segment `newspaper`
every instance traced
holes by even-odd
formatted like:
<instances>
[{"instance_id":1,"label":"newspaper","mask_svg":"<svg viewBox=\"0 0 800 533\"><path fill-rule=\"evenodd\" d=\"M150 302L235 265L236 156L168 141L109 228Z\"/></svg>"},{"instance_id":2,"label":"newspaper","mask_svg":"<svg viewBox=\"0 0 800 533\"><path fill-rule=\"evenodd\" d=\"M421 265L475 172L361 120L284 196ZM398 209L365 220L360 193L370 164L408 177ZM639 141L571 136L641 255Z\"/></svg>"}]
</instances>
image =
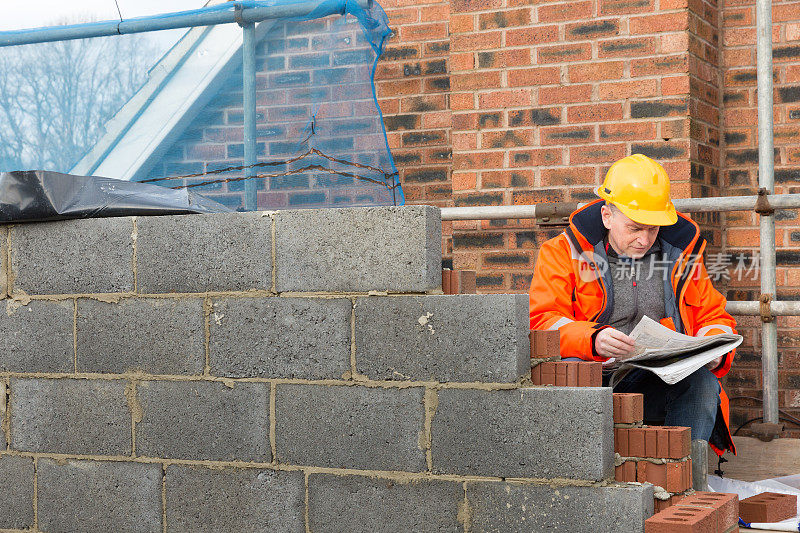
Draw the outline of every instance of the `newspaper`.
<instances>
[{"instance_id":1,"label":"newspaper","mask_svg":"<svg viewBox=\"0 0 800 533\"><path fill-rule=\"evenodd\" d=\"M725 333L703 337L693 337L676 332L644 315L629 336L635 340L634 356L618 362L618 368L611 383L616 383L624 374L626 369L639 368L651 371L668 384L675 384L708 363L729 352L741 344L743 340L742 335Z\"/></svg>"}]
</instances>

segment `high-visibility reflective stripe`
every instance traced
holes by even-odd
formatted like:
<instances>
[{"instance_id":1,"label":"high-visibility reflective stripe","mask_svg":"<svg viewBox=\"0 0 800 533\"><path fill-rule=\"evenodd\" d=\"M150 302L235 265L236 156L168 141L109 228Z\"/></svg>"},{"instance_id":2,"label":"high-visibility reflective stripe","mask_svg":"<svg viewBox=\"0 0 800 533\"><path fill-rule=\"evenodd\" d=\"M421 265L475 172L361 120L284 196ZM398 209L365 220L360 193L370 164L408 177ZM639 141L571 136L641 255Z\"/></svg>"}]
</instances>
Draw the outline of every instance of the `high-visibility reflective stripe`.
<instances>
[{"instance_id":1,"label":"high-visibility reflective stripe","mask_svg":"<svg viewBox=\"0 0 800 533\"><path fill-rule=\"evenodd\" d=\"M554 323L547 329L552 330L557 330L561 328L563 326L569 323L574 322L573 320L565 317L562 317Z\"/></svg>"},{"instance_id":2,"label":"high-visibility reflective stripe","mask_svg":"<svg viewBox=\"0 0 800 533\"><path fill-rule=\"evenodd\" d=\"M697 331L696 336L704 336L709 331L713 329L721 329L723 332L731 334L733 333L733 329L726 325L718 324L714 324L716 325L711 325L705 326L701 328Z\"/></svg>"},{"instance_id":3,"label":"high-visibility reflective stripe","mask_svg":"<svg viewBox=\"0 0 800 533\"><path fill-rule=\"evenodd\" d=\"M571 254L571 258L574 260L580 260L581 256L581 251L577 249L572 241L566 233L561 234L564 235L569 245L570 250Z\"/></svg>"}]
</instances>

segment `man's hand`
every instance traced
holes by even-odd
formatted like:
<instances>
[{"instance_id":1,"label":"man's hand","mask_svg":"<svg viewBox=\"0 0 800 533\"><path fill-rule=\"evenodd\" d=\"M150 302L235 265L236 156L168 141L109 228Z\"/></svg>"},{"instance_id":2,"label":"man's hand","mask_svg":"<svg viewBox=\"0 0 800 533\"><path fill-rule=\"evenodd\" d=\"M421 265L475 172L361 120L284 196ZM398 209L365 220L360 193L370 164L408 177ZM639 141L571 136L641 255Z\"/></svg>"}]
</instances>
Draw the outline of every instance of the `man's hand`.
<instances>
[{"instance_id":1,"label":"man's hand","mask_svg":"<svg viewBox=\"0 0 800 533\"><path fill-rule=\"evenodd\" d=\"M603 357L609 358L613 357L619 360L623 360L632 357L635 343L632 338L618 330L609 327L599 331L595 338L595 350L597 354Z\"/></svg>"},{"instance_id":2,"label":"man's hand","mask_svg":"<svg viewBox=\"0 0 800 533\"><path fill-rule=\"evenodd\" d=\"M713 370L717 368L722 362L722 361L725 356L723 355L711 361L705 365L709 370Z\"/></svg>"}]
</instances>

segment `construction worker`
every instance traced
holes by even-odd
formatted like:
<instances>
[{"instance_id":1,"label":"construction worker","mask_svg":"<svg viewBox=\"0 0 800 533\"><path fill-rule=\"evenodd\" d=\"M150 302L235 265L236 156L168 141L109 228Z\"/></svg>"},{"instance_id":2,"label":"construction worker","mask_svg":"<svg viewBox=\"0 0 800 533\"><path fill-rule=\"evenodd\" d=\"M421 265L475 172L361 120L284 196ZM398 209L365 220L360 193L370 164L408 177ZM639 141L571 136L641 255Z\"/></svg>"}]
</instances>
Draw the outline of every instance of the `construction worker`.
<instances>
[{"instance_id":1,"label":"construction worker","mask_svg":"<svg viewBox=\"0 0 800 533\"><path fill-rule=\"evenodd\" d=\"M568 229L541 245L530 287L530 329L560 331L561 357L603 362L606 386L616 364L632 355L634 341L628 335L644 314L677 332L695 336L734 332L735 321L725 310L726 300L711 284L701 257L706 245L696 223L676 210L670 199L670 186L666 171L659 163L641 154L635 154L614 162L596 193L602 198L572 212ZM705 440L720 456L726 449L735 452L729 429L727 398L717 379L728 373L734 355L732 351L673 385L668 385L653 373L645 370L631 370L614 388L615 392L643 393L645 422L691 427L693 440Z\"/></svg>"}]
</instances>

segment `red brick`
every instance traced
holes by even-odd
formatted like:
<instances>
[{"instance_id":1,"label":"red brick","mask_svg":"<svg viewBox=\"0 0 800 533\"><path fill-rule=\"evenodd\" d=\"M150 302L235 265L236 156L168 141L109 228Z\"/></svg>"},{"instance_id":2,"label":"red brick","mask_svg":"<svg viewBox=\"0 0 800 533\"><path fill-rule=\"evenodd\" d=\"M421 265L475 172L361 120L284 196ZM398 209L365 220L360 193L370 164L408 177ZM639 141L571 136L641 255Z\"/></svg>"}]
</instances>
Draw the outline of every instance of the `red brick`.
<instances>
[{"instance_id":1,"label":"red brick","mask_svg":"<svg viewBox=\"0 0 800 533\"><path fill-rule=\"evenodd\" d=\"M435 39L441 39L446 37L448 29L447 24L439 22L434 23L405 25L400 27L400 37L403 42L422 41L427 41Z\"/></svg>"},{"instance_id":2,"label":"red brick","mask_svg":"<svg viewBox=\"0 0 800 533\"><path fill-rule=\"evenodd\" d=\"M449 294L460 294L460 271L456 270L452 270L450 276L450 290Z\"/></svg>"},{"instance_id":3,"label":"red brick","mask_svg":"<svg viewBox=\"0 0 800 533\"><path fill-rule=\"evenodd\" d=\"M633 38L615 39L598 42L598 53L600 58L617 57L624 57L648 55L655 53L655 48L656 40L652 37L645 37L641 38Z\"/></svg>"},{"instance_id":4,"label":"red brick","mask_svg":"<svg viewBox=\"0 0 800 533\"><path fill-rule=\"evenodd\" d=\"M653 0L601 0L600 5L600 15L615 15L635 13L643 13L652 12L654 9Z\"/></svg>"},{"instance_id":5,"label":"red brick","mask_svg":"<svg viewBox=\"0 0 800 533\"><path fill-rule=\"evenodd\" d=\"M539 26L530 28L510 29L506 30L506 46L529 46L535 43L539 44L559 41L558 30L558 25L552 25L548 26Z\"/></svg>"},{"instance_id":6,"label":"red brick","mask_svg":"<svg viewBox=\"0 0 800 533\"><path fill-rule=\"evenodd\" d=\"M538 9L538 20L541 22L555 22L571 20L583 20L592 17L592 1L571 1L553 5L541 6Z\"/></svg>"},{"instance_id":7,"label":"red brick","mask_svg":"<svg viewBox=\"0 0 800 533\"><path fill-rule=\"evenodd\" d=\"M588 60L592 58L591 43L577 43L571 44L551 46L539 47L537 53L538 63L542 64L547 63L558 63Z\"/></svg>"},{"instance_id":8,"label":"red brick","mask_svg":"<svg viewBox=\"0 0 800 533\"><path fill-rule=\"evenodd\" d=\"M567 386L567 364L560 362L555 363L555 386Z\"/></svg>"},{"instance_id":9,"label":"red brick","mask_svg":"<svg viewBox=\"0 0 800 533\"><path fill-rule=\"evenodd\" d=\"M643 395L634 393L613 393L614 411L613 415L614 423L621 423L626 424L641 423L643 418Z\"/></svg>"},{"instance_id":10,"label":"red brick","mask_svg":"<svg viewBox=\"0 0 800 533\"><path fill-rule=\"evenodd\" d=\"M520 69L514 69L507 72L508 87L525 87L556 84L560 83L560 69L557 67L536 67L538 68ZM494 86L499 88L499 84ZM577 100L581 102L586 100Z\"/></svg>"},{"instance_id":11,"label":"red brick","mask_svg":"<svg viewBox=\"0 0 800 533\"><path fill-rule=\"evenodd\" d=\"M765 492L754 496L743 499L739 504L739 515L746 522L777 522L797 515L797 497L794 495L789 495L770 492Z\"/></svg>"},{"instance_id":12,"label":"red brick","mask_svg":"<svg viewBox=\"0 0 800 533\"><path fill-rule=\"evenodd\" d=\"M451 38L451 51L461 52L500 48L502 40L502 32L498 31L492 31L490 32L484 32L453 35Z\"/></svg>"},{"instance_id":13,"label":"red brick","mask_svg":"<svg viewBox=\"0 0 800 533\"><path fill-rule=\"evenodd\" d=\"M510 162L510 167L533 167L547 165L556 165L562 163L562 152L560 148L545 148L541 149L533 149L513 151L509 152Z\"/></svg>"},{"instance_id":14,"label":"red brick","mask_svg":"<svg viewBox=\"0 0 800 533\"><path fill-rule=\"evenodd\" d=\"M461 273L461 287L460 294L476 294L476 271L472 270L462 270Z\"/></svg>"},{"instance_id":15,"label":"red brick","mask_svg":"<svg viewBox=\"0 0 800 533\"><path fill-rule=\"evenodd\" d=\"M478 28L481 30L499 29L512 27L525 26L531 23L531 8L502 11L497 11L486 13L482 13L478 15Z\"/></svg>"},{"instance_id":16,"label":"red brick","mask_svg":"<svg viewBox=\"0 0 800 533\"><path fill-rule=\"evenodd\" d=\"M614 428L614 434L615 452L621 456L626 457L630 456L629 449L629 429L623 428Z\"/></svg>"},{"instance_id":17,"label":"red brick","mask_svg":"<svg viewBox=\"0 0 800 533\"><path fill-rule=\"evenodd\" d=\"M659 13L654 15L650 15L637 17L631 17L629 21L629 30L631 35L663 33L675 31L682 31L688 29L689 21L687 10L676 13Z\"/></svg>"},{"instance_id":18,"label":"red brick","mask_svg":"<svg viewBox=\"0 0 800 533\"><path fill-rule=\"evenodd\" d=\"M683 498L677 505L684 507L694 507L709 508L714 510L717 518L717 531L725 531L729 528L738 524L739 512L739 503L737 494L707 492L696 492Z\"/></svg>"},{"instance_id":19,"label":"red brick","mask_svg":"<svg viewBox=\"0 0 800 533\"><path fill-rule=\"evenodd\" d=\"M531 358L545 358L560 357L560 333L556 330L532 330L530 335L531 339Z\"/></svg>"},{"instance_id":20,"label":"red brick","mask_svg":"<svg viewBox=\"0 0 800 533\"><path fill-rule=\"evenodd\" d=\"M628 430L629 456L636 457L645 457L645 432L644 428L632 428Z\"/></svg>"},{"instance_id":21,"label":"red brick","mask_svg":"<svg viewBox=\"0 0 800 533\"><path fill-rule=\"evenodd\" d=\"M669 453L668 458L677 459L685 457L690 454L691 440L691 429L687 427L682 427L677 426L673 427L665 427L669 432Z\"/></svg>"},{"instance_id":22,"label":"red brick","mask_svg":"<svg viewBox=\"0 0 800 533\"><path fill-rule=\"evenodd\" d=\"M566 36L568 40L584 40L615 35L619 34L619 19L601 19L591 18L588 20L566 25Z\"/></svg>"},{"instance_id":23,"label":"red brick","mask_svg":"<svg viewBox=\"0 0 800 533\"><path fill-rule=\"evenodd\" d=\"M594 104L570 106L567 111L568 121L571 123L596 122L617 121L622 119L623 111L622 103L616 104Z\"/></svg>"},{"instance_id":24,"label":"red brick","mask_svg":"<svg viewBox=\"0 0 800 533\"><path fill-rule=\"evenodd\" d=\"M571 166L566 168L541 169L540 173L541 185L549 187L559 187L583 184L595 185L595 169L591 167L579 167ZM587 149L588 150L600 150L598 146L594 145L589 147L580 147L570 148L570 166L579 162L573 157L573 150Z\"/></svg>"},{"instance_id":25,"label":"red brick","mask_svg":"<svg viewBox=\"0 0 800 533\"><path fill-rule=\"evenodd\" d=\"M556 385L556 366L555 362L544 362L537 366L541 368L541 385Z\"/></svg>"},{"instance_id":26,"label":"red brick","mask_svg":"<svg viewBox=\"0 0 800 533\"><path fill-rule=\"evenodd\" d=\"M603 62L595 62L584 64L570 65L568 68L568 78L571 83L580 83L589 81L616 80L623 77L624 67L624 62L620 61L607 61Z\"/></svg>"},{"instance_id":27,"label":"red brick","mask_svg":"<svg viewBox=\"0 0 800 533\"><path fill-rule=\"evenodd\" d=\"M584 144L596 140L594 135L595 127L589 126L582 127L545 127L541 128L540 133L541 137L540 142L543 145L555 145L578 144Z\"/></svg>"},{"instance_id":28,"label":"red brick","mask_svg":"<svg viewBox=\"0 0 800 533\"><path fill-rule=\"evenodd\" d=\"M532 99L532 94L530 89L517 89L513 90L504 90L487 92L479 95L479 109L504 109L510 107L527 107L531 105Z\"/></svg>"},{"instance_id":29,"label":"red brick","mask_svg":"<svg viewBox=\"0 0 800 533\"><path fill-rule=\"evenodd\" d=\"M566 366L566 381L565 385L569 387L575 387L579 386L579 368L580 363L573 361L565 362L563 361L560 363Z\"/></svg>"},{"instance_id":30,"label":"red brick","mask_svg":"<svg viewBox=\"0 0 800 533\"><path fill-rule=\"evenodd\" d=\"M452 0L450 6L451 10L456 13L461 13L497 9L503 8L503 0Z\"/></svg>"},{"instance_id":31,"label":"red brick","mask_svg":"<svg viewBox=\"0 0 800 533\"><path fill-rule=\"evenodd\" d=\"M664 487L669 493L682 492L691 488L691 476L687 476L687 472L691 471L690 463L688 462L674 462L665 464L666 470L666 486ZM687 483L687 478L689 482Z\"/></svg>"},{"instance_id":32,"label":"red brick","mask_svg":"<svg viewBox=\"0 0 800 533\"><path fill-rule=\"evenodd\" d=\"M541 364L531 367L531 380L534 385L543 385L542 379L541 368Z\"/></svg>"},{"instance_id":33,"label":"red brick","mask_svg":"<svg viewBox=\"0 0 800 533\"><path fill-rule=\"evenodd\" d=\"M648 461L637 461L637 481L641 483L648 482L658 487L665 488L667 479L666 476L666 465L652 463Z\"/></svg>"},{"instance_id":34,"label":"red brick","mask_svg":"<svg viewBox=\"0 0 800 533\"><path fill-rule=\"evenodd\" d=\"M604 124L600 126L600 138L601 142L618 141L643 140L651 140L656 138L656 125L651 121L645 122L623 122L616 124ZM671 178L675 178L670 174Z\"/></svg>"},{"instance_id":35,"label":"red brick","mask_svg":"<svg viewBox=\"0 0 800 533\"><path fill-rule=\"evenodd\" d=\"M602 365L598 362L580 362L578 365L578 386L587 387L598 387L602 386Z\"/></svg>"},{"instance_id":36,"label":"red brick","mask_svg":"<svg viewBox=\"0 0 800 533\"><path fill-rule=\"evenodd\" d=\"M636 482L636 461L627 461L618 466L615 469L615 480L621 482Z\"/></svg>"},{"instance_id":37,"label":"red brick","mask_svg":"<svg viewBox=\"0 0 800 533\"><path fill-rule=\"evenodd\" d=\"M659 90L659 82L655 79L646 79L642 80L615 83L609 82L598 85L598 98L602 100L618 100L639 97L658 96Z\"/></svg>"},{"instance_id":38,"label":"red brick","mask_svg":"<svg viewBox=\"0 0 800 533\"><path fill-rule=\"evenodd\" d=\"M658 458L658 427L649 427L644 429L645 433L645 456L647 457Z\"/></svg>"},{"instance_id":39,"label":"red brick","mask_svg":"<svg viewBox=\"0 0 800 533\"><path fill-rule=\"evenodd\" d=\"M478 52L478 68L496 68L519 67L531 66L532 62L531 55L531 50L527 48L514 49L498 51L494 51Z\"/></svg>"},{"instance_id":40,"label":"red brick","mask_svg":"<svg viewBox=\"0 0 800 533\"><path fill-rule=\"evenodd\" d=\"M567 85L563 87L544 87L539 90L539 105L563 104L575 102L588 102L592 94L592 86L587 84L582 85Z\"/></svg>"},{"instance_id":41,"label":"red brick","mask_svg":"<svg viewBox=\"0 0 800 533\"><path fill-rule=\"evenodd\" d=\"M452 294L450 287L451 269L442 269L442 289L445 294Z\"/></svg>"},{"instance_id":42,"label":"red brick","mask_svg":"<svg viewBox=\"0 0 800 533\"><path fill-rule=\"evenodd\" d=\"M636 59L631 61L631 77L684 73L688 73L688 53L679 54L666 56L660 56L656 58Z\"/></svg>"},{"instance_id":43,"label":"red brick","mask_svg":"<svg viewBox=\"0 0 800 533\"><path fill-rule=\"evenodd\" d=\"M645 520L645 533L673 533L677 532L688 533L717 533L716 526L716 518L712 509L698 508L686 508L678 506L672 506Z\"/></svg>"},{"instance_id":44,"label":"red brick","mask_svg":"<svg viewBox=\"0 0 800 533\"><path fill-rule=\"evenodd\" d=\"M470 14L451 14L449 21L449 28L452 34L467 33L474 31L475 28L474 23L474 15Z\"/></svg>"}]
</instances>

